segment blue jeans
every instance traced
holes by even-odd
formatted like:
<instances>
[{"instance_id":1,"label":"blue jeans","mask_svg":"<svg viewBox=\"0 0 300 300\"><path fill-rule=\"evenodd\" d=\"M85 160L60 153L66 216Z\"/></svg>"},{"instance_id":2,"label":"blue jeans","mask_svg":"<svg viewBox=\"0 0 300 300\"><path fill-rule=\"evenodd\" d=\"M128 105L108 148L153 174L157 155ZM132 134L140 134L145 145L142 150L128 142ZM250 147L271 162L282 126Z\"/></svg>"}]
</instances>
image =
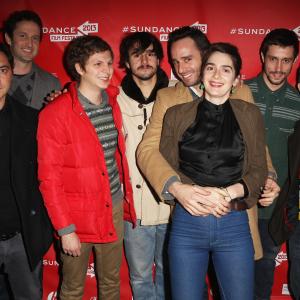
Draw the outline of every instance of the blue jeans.
<instances>
[{"instance_id":1,"label":"blue jeans","mask_svg":"<svg viewBox=\"0 0 300 300\"><path fill-rule=\"evenodd\" d=\"M145 226L140 226L140 220L138 220L136 228L132 228L132 224L125 221L125 226L124 241L126 258L128 263L130 275L130 281L134 300L158 300L168 299L169 289L168 279L167 252L167 248L168 224ZM155 263L155 276L153 281L153 267Z\"/></svg>"},{"instance_id":2,"label":"blue jeans","mask_svg":"<svg viewBox=\"0 0 300 300\"><path fill-rule=\"evenodd\" d=\"M289 261L290 265L289 269L290 283L291 292L295 299L300 299L300 224L298 224L289 241Z\"/></svg>"},{"instance_id":3,"label":"blue jeans","mask_svg":"<svg viewBox=\"0 0 300 300\"><path fill-rule=\"evenodd\" d=\"M263 250L263 257L255 262L255 300L269 300L271 296L274 279L275 263L275 259L280 249L280 246L276 246L269 233L268 227L269 221L268 219L259 219L258 221L259 231L261 239Z\"/></svg>"},{"instance_id":4,"label":"blue jeans","mask_svg":"<svg viewBox=\"0 0 300 300\"><path fill-rule=\"evenodd\" d=\"M183 208L177 204L173 215L169 245L169 258L172 296L172 300L197 300L202 299L204 286L210 252L217 277L220 290L221 298L228 300L253 300L254 276L254 252L252 240L248 223L248 217L246 212L233 211L219 219L211 215L204 217L196 217L191 215Z\"/></svg>"}]
</instances>

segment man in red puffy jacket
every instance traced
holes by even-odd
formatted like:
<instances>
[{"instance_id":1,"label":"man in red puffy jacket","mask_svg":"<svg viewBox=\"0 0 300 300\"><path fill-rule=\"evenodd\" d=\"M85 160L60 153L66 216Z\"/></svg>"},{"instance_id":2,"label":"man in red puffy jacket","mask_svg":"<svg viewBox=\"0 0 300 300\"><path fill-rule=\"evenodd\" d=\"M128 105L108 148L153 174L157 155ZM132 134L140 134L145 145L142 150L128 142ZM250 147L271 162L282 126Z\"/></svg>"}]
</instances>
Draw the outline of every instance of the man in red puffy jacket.
<instances>
[{"instance_id":1,"label":"man in red puffy jacket","mask_svg":"<svg viewBox=\"0 0 300 300\"><path fill-rule=\"evenodd\" d=\"M46 107L40 114L38 133L38 155L40 188L51 220L61 241L62 279L60 299L82 299L85 278L91 251L95 252L96 271L99 282L99 293L100 299L111 300L120 300L119 288L120 284L119 275L122 253L123 231L123 206L125 207L124 216L127 221L135 222L135 214L132 203L132 189L130 184L127 161L125 155L125 144L121 129L122 125L121 114L116 99L119 90L109 85L113 72L113 54L110 46L101 38L94 36L82 36L71 41L67 47L64 58L67 70L74 81L70 85L67 93L61 95Z\"/></svg>"}]
</instances>

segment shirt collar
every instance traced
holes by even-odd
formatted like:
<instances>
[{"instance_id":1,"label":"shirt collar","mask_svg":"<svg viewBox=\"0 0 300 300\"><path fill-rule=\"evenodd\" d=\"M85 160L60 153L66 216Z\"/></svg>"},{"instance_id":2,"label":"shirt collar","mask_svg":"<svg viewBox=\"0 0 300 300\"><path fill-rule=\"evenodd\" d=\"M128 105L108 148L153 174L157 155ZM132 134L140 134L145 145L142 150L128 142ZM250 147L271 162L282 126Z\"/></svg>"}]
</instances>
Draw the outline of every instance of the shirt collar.
<instances>
[{"instance_id":1,"label":"shirt collar","mask_svg":"<svg viewBox=\"0 0 300 300\"><path fill-rule=\"evenodd\" d=\"M201 97L203 95L201 94L200 93L195 87L189 87L191 93L193 97L193 101L194 100Z\"/></svg>"}]
</instances>

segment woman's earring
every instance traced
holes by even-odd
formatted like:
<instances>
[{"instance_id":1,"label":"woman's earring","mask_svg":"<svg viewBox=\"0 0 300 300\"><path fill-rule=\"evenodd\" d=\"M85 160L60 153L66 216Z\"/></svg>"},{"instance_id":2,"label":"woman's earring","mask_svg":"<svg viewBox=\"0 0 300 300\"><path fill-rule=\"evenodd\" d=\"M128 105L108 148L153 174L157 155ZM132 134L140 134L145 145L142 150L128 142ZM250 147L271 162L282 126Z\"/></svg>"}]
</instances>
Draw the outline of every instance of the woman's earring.
<instances>
[{"instance_id":1,"label":"woman's earring","mask_svg":"<svg viewBox=\"0 0 300 300\"><path fill-rule=\"evenodd\" d=\"M201 82L200 86L200 90L204 90L205 88L203 82Z\"/></svg>"}]
</instances>

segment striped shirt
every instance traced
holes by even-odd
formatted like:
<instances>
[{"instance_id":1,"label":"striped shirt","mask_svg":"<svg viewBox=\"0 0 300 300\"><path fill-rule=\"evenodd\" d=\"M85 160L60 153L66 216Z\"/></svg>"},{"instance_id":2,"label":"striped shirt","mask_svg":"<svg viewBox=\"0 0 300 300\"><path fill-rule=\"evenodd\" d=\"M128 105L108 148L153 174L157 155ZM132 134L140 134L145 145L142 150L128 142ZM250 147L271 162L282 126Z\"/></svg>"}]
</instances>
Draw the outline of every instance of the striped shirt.
<instances>
[{"instance_id":1,"label":"striped shirt","mask_svg":"<svg viewBox=\"0 0 300 300\"><path fill-rule=\"evenodd\" d=\"M285 180L288 174L288 163L287 144L288 136L293 132L295 124L300 118L300 96L296 89L294 88L286 81L282 87L275 91L270 90L264 81L262 74L247 81L246 84L250 87L255 101L260 110L263 115L266 129L266 140L274 166L278 176L278 184L282 187ZM272 212L274 206L272 205L266 208L259 209L259 218L269 218Z\"/></svg>"},{"instance_id":2,"label":"striped shirt","mask_svg":"<svg viewBox=\"0 0 300 300\"><path fill-rule=\"evenodd\" d=\"M108 102L108 96L106 92L102 90L102 102L98 105L93 104L84 96L78 91L78 97L83 108L90 120L95 129L104 152L104 156L109 177L111 194L112 196L113 206L123 199L123 195L120 180L119 173L115 157L115 154L118 142L118 133L113 120L112 109Z\"/></svg>"}]
</instances>

